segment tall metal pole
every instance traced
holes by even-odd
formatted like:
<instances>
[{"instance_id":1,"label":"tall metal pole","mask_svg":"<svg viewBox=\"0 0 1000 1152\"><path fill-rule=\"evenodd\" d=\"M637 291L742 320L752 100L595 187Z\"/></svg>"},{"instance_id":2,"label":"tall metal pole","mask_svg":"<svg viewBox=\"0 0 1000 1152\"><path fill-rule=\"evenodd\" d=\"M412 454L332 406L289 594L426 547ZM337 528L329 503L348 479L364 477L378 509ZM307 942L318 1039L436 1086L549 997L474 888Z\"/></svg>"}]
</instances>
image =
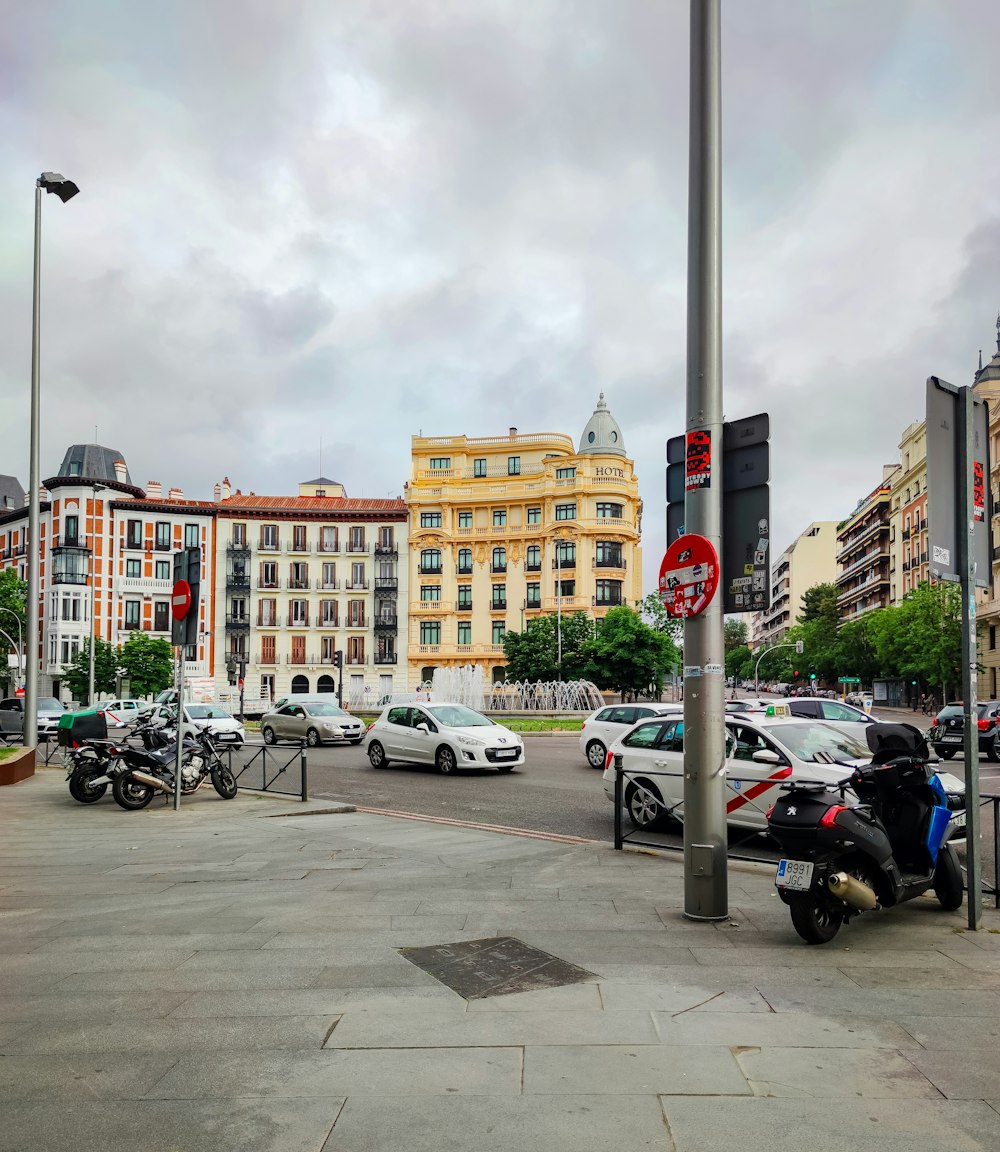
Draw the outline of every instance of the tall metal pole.
<instances>
[{"instance_id":1,"label":"tall metal pole","mask_svg":"<svg viewBox=\"0 0 1000 1152\"><path fill-rule=\"evenodd\" d=\"M721 557L723 407L722 403L721 238L721 17L719 0L691 0L688 249L687 430L707 432L710 437L708 486L685 492L685 532L708 537ZM701 920L725 919L728 914L727 839L725 796L724 657L722 596L718 594L700 616L686 619L684 627L684 807L685 917Z\"/></svg>"},{"instance_id":2,"label":"tall metal pole","mask_svg":"<svg viewBox=\"0 0 1000 1152\"><path fill-rule=\"evenodd\" d=\"M0 612L13 616L16 622L18 631L17 656L18 660L18 671L16 687L21 687L23 682L24 660L24 651L23 630L20 617L17 613L10 609L0 608Z\"/></svg>"},{"instance_id":3,"label":"tall metal pole","mask_svg":"<svg viewBox=\"0 0 1000 1152\"><path fill-rule=\"evenodd\" d=\"M91 546L90 551L90 635L89 658L88 691L88 706L93 707L95 687L95 651L96 629L95 617L96 595L95 546L97 522L97 487L96 483L93 488Z\"/></svg>"},{"instance_id":4,"label":"tall metal pole","mask_svg":"<svg viewBox=\"0 0 1000 1152\"><path fill-rule=\"evenodd\" d=\"M966 838L967 852L968 928L977 931L982 917L980 816L979 799L980 787L976 689L977 657L975 622L976 569L973 536L975 521L973 489L974 435L974 393L968 386L958 388L956 444L957 450L956 535L962 604L961 623L962 677L964 708L964 746L966 797Z\"/></svg>"},{"instance_id":5,"label":"tall metal pole","mask_svg":"<svg viewBox=\"0 0 1000 1152\"><path fill-rule=\"evenodd\" d=\"M37 707L38 699L40 620L40 463L39 459L40 411L40 267L41 183L35 184L31 370L28 556L28 604L23 742L26 747L37 745Z\"/></svg>"},{"instance_id":6,"label":"tall metal pole","mask_svg":"<svg viewBox=\"0 0 1000 1152\"><path fill-rule=\"evenodd\" d=\"M561 561L559 549L561 541L555 539L556 553L557 591L557 670L558 680L562 680L562 645L561 622Z\"/></svg>"}]
</instances>

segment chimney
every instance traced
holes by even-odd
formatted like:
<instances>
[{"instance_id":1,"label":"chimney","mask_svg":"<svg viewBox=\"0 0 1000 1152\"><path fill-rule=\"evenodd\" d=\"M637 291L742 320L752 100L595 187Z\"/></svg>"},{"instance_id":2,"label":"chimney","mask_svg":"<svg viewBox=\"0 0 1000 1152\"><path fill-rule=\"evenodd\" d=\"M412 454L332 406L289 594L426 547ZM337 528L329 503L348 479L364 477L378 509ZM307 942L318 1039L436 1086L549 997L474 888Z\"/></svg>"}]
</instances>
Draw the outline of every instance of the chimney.
<instances>
[{"instance_id":1,"label":"chimney","mask_svg":"<svg viewBox=\"0 0 1000 1152\"><path fill-rule=\"evenodd\" d=\"M158 481L151 481L147 481L146 492L147 499L162 499L162 484Z\"/></svg>"},{"instance_id":2,"label":"chimney","mask_svg":"<svg viewBox=\"0 0 1000 1152\"><path fill-rule=\"evenodd\" d=\"M168 492L168 499L175 500L183 500L184 496L183 491L179 488L175 487L171 487Z\"/></svg>"},{"instance_id":3,"label":"chimney","mask_svg":"<svg viewBox=\"0 0 1000 1152\"><path fill-rule=\"evenodd\" d=\"M229 500L231 493L231 483L227 475L223 480L221 488L222 490L222 500Z\"/></svg>"},{"instance_id":4,"label":"chimney","mask_svg":"<svg viewBox=\"0 0 1000 1152\"><path fill-rule=\"evenodd\" d=\"M213 498L215 503L221 502L222 496L222 489L220 483L215 483L213 491Z\"/></svg>"},{"instance_id":5,"label":"chimney","mask_svg":"<svg viewBox=\"0 0 1000 1152\"><path fill-rule=\"evenodd\" d=\"M517 428L512 425L509 429L509 434L511 439L515 438L517 434Z\"/></svg>"},{"instance_id":6,"label":"chimney","mask_svg":"<svg viewBox=\"0 0 1000 1152\"><path fill-rule=\"evenodd\" d=\"M127 470L125 462L122 460L116 460L114 463L115 476L117 481L124 484L128 482L127 477Z\"/></svg>"}]
</instances>

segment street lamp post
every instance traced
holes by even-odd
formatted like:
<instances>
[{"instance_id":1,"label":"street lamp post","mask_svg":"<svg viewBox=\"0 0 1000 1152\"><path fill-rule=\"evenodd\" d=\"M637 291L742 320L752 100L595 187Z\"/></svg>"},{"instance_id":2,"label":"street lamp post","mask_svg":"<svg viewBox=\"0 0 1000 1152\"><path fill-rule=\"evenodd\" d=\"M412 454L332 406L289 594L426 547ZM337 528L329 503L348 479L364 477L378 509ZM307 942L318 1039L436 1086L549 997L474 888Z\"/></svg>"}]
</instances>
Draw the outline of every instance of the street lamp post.
<instances>
[{"instance_id":1,"label":"street lamp post","mask_svg":"<svg viewBox=\"0 0 1000 1152\"><path fill-rule=\"evenodd\" d=\"M96 483L92 485L93 495L91 545L89 566L90 586L90 633L89 656L88 689L88 707L93 707L95 687L95 661L96 627L95 613L96 603L95 541L97 524L97 494L98 490L104 490L105 486Z\"/></svg>"},{"instance_id":2,"label":"street lamp post","mask_svg":"<svg viewBox=\"0 0 1000 1152\"><path fill-rule=\"evenodd\" d=\"M17 671L17 683L14 687L21 687L22 685L24 670L24 654L23 631L19 614L10 609L0 608L0 611L13 616L17 624L18 632L17 655L18 662Z\"/></svg>"},{"instance_id":3,"label":"street lamp post","mask_svg":"<svg viewBox=\"0 0 1000 1152\"><path fill-rule=\"evenodd\" d=\"M39 382L40 368L40 260L41 192L55 193L64 203L80 192L78 186L58 173L44 171L35 182L34 229L30 422L28 594L27 648L23 742L26 747L37 745L38 655L40 628L40 521L39 476L40 396Z\"/></svg>"},{"instance_id":4,"label":"street lamp post","mask_svg":"<svg viewBox=\"0 0 1000 1152\"><path fill-rule=\"evenodd\" d=\"M556 549L557 595L557 671L558 681L562 680L562 645L561 622L561 601L562 597L561 586L561 558L560 549L565 542L558 538L554 541Z\"/></svg>"}]
</instances>

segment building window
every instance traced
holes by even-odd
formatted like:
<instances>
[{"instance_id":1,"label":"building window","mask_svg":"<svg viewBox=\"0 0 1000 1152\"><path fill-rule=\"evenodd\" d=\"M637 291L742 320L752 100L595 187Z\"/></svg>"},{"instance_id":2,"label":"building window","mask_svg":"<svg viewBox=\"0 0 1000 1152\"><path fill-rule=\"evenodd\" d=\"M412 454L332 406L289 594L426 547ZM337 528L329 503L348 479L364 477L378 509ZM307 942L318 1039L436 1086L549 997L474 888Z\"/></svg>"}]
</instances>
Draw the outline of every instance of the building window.
<instances>
[{"instance_id":1,"label":"building window","mask_svg":"<svg viewBox=\"0 0 1000 1152\"><path fill-rule=\"evenodd\" d=\"M419 631L421 645L440 645L441 625L439 621L421 621Z\"/></svg>"},{"instance_id":2,"label":"building window","mask_svg":"<svg viewBox=\"0 0 1000 1152\"><path fill-rule=\"evenodd\" d=\"M526 560L525 567L526 571L540 571L541 567L541 549L539 545L530 545L526 551Z\"/></svg>"},{"instance_id":3,"label":"building window","mask_svg":"<svg viewBox=\"0 0 1000 1152\"><path fill-rule=\"evenodd\" d=\"M335 638L325 636L321 638L321 663L330 664L334 663L334 657L336 649Z\"/></svg>"},{"instance_id":4,"label":"building window","mask_svg":"<svg viewBox=\"0 0 1000 1152\"><path fill-rule=\"evenodd\" d=\"M472 585L458 585L458 598L457 602L458 610L466 611L471 610L472 604Z\"/></svg>"},{"instance_id":5,"label":"building window","mask_svg":"<svg viewBox=\"0 0 1000 1152\"><path fill-rule=\"evenodd\" d=\"M526 608L537 608L541 606L541 586L539 582L529 582L526 586Z\"/></svg>"},{"instance_id":6,"label":"building window","mask_svg":"<svg viewBox=\"0 0 1000 1152\"><path fill-rule=\"evenodd\" d=\"M472 551L468 548L463 548L458 551L457 570L458 574L471 574L473 570L472 565Z\"/></svg>"},{"instance_id":7,"label":"building window","mask_svg":"<svg viewBox=\"0 0 1000 1152\"><path fill-rule=\"evenodd\" d=\"M506 549L503 547L495 547L492 552L491 572L506 572L507 568L507 562Z\"/></svg>"},{"instance_id":8,"label":"building window","mask_svg":"<svg viewBox=\"0 0 1000 1152\"><path fill-rule=\"evenodd\" d=\"M77 477L81 476L81 463L73 461L69 465L68 475L72 477Z\"/></svg>"},{"instance_id":9,"label":"building window","mask_svg":"<svg viewBox=\"0 0 1000 1152\"><path fill-rule=\"evenodd\" d=\"M555 473L556 479L568 479L576 477L576 470L575 466L570 466L568 467L561 467L556 469Z\"/></svg>"},{"instance_id":10,"label":"building window","mask_svg":"<svg viewBox=\"0 0 1000 1152\"><path fill-rule=\"evenodd\" d=\"M501 583L492 585L492 589L491 610L498 610L506 608L506 585Z\"/></svg>"},{"instance_id":11,"label":"building window","mask_svg":"<svg viewBox=\"0 0 1000 1152\"><path fill-rule=\"evenodd\" d=\"M141 569L142 562L138 559L127 559L125 575L129 578L140 578L142 574Z\"/></svg>"},{"instance_id":12,"label":"building window","mask_svg":"<svg viewBox=\"0 0 1000 1152\"><path fill-rule=\"evenodd\" d=\"M457 641L459 646L467 646L471 645L471 621L464 620L458 622L457 629Z\"/></svg>"},{"instance_id":13,"label":"building window","mask_svg":"<svg viewBox=\"0 0 1000 1152\"><path fill-rule=\"evenodd\" d=\"M620 605L622 601L621 594L622 582L616 580L598 579L596 583L596 591L595 602L597 606L603 606Z\"/></svg>"},{"instance_id":14,"label":"building window","mask_svg":"<svg viewBox=\"0 0 1000 1152\"><path fill-rule=\"evenodd\" d=\"M126 546L130 548L142 548L142 520L127 520L127 537Z\"/></svg>"},{"instance_id":15,"label":"building window","mask_svg":"<svg viewBox=\"0 0 1000 1152\"><path fill-rule=\"evenodd\" d=\"M170 630L169 614L169 603L165 601L158 601L154 603L154 631L161 632L165 632Z\"/></svg>"},{"instance_id":16,"label":"building window","mask_svg":"<svg viewBox=\"0 0 1000 1152\"><path fill-rule=\"evenodd\" d=\"M486 477L487 473L487 458L476 458L474 461L474 478Z\"/></svg>"},{"instance_id":17,"label":"building window","mask_svg":"<svg viewBox=\"0 0 1000 1152\"><path fill-rule=\"evenodd\" d=\"M259 586L262 588L278 588L277 573L277 564L273 561L269 561L260 563L260 577Z\"/></svg>"},{"instance_id":18,"label":"building window","mask_svg":"<svg viewBox=\"0 0 1000 1152\"><path fill-rule=\"evenodd\" d=\"M258 625L264 627L273 627L277 625L276 599L272 598L264 598L259 601L259 606Z\"/></svg>"},{"instance_id":19,"label":"building window","mask_svg":"<svg viewBox=\"0 0 1000 1152\"><path fill-rule=\"evenodd\" d=\"M171 580L170 561L162 560L155 561L155 578L158 580Z\"/></svg>"},{"instance_id":20,"label":"building window","mask_svg":"<svg viewBox=\"0 0 1000 1152\"><path fill-rule=\"evenodd\" d=\"M556 581L557 594L564 598L575 596L575 580L569 580Z\"/></svg>"},{"instance_id":21,"label":"building window","mask_svg":"<svg viewBox=\"0 0 1000 1152\"><path fill-rule=\"evenodd\" d=\"M557 504L555 507L555 519L558 521L564 521L576 519L576 503L569 503L567 504Z\"/></svg>"},{"instance_id":22,"label":"building window","mask_svg":"<svg viewBox=\"0 0 1000 1152\"><path fill-rule=\"evenodd\" d=\"M339 550L338 541L338 531L336 527L328 526L323 526L320 530L320 551L327 552L336 552Z\"/></svg>"},{"instance_id":23,"label":"building window","mask_svg":"<svg viewBox=\"0 0 1000 1152\"><path fill-rule=\"evenodd\" d=\"M322 625L329 627L338 627L338 601L331 599L324 599L320 603Z\"/></svg>"},{"instance_id":24,"label":"building window","mask_svg":"<svg viewBox=\"0 0 1000 1152\"><path fill-rule=\"evenodd\" d=\"M451 468L451 457L437 457L430 459L430 466L431 470L447 470Z\"/></svg>"},{"instance_id":25,"label":"building window","mask_svg":"<svg viewBox=\"0 0 1000 1152\"><path fill-rule=\"evenodd\" d=\"M79 519L77 515L67 515L64 519L64 532L63 543L68 546L73 546L77 544L79 539L78 530Z\"/></svg>"},{"instance_id":26,"label":"building window","mask_svg":"<svg viewBox=\"0 0 1000 1152\"><path fill-rule=\"evenodd\" d=\"M349 600L347 604L347 623L349 627L365 627L365 613L364 609L365 603L363 600Z\"/></svg>"},{"instance_id":27,"label":"building window","mask_svg":"<svg viewBox=\"0 0 1000 1152\"><path fill-rule=\"evenodd\" d=\"M472 512L469 510L465 510L458 513L458 527L462 529L472 529Z\"/></svg>"},{"instance_id":28,"label":"building window","mask_svg":"<svg viewBox=\"0 0 1000 1152\"><path fill-rule=\"evenodd\" d=\"M996 649L996 625L991 625L989 629L989 647L991 651Z\"/></svg>"},{"instance_id":29,"label":"building window","mask_svg":"<svg viewBox=\"0 0 1000 1152\"><path fill-rule=\"evenodd\" d=\"M291 639L291 664L306 664L306 636L293 636Z\"/></svg>"},{"instance_id":30,"label":"building window","mask_svg":"<svg viewBox=\"0 0 1000 1152\"><path fill-rule=\"evenodd\" d=\"M308 564L300 562L295 562L290 565L290 574L289 587L293 589L307 589L309 585L308 578Z\"/></svg>"},{"instance_id":31,"label":"building window","mask_svg":"<svg viewBox=\"0 0 1000 1152\"><path fill-rule=\"evenodd\" d=\"M442 571L441 560L441 551L438 549L423 549L420 554L420 572L426 574L437 574Z\"/></svg>"},{"instance_id":32,"label":"building window","mask_svg":"<svg viewBox=\"0 0 1000 1152\"><path fill-rule=\"evenodd\" d=\"M348 550L354 552L366 552L365 530L363 526L359 526L350 528L349 546Z\"/></svg>"},{"instance_id":33,"label":"building window","mask_svg":"<svg viewBox=\"0 0 1000 1152\"><path fill-rule=\"evenodd\" d=\"M623 517L623 505L619 503L603 502L597 502L597 518L620 519Z\"/></svg>"},{"instance_id":34,"label":"building window","mask_svg":"<svg viewBox=\"0 0 1000 1152\"><path fill-rule=\"evenodd\" d=\"M289 604L290 610L289 625L303 627L308 625L308 601L304 599L292 599Z\"/></svg>"},{"instance_id":35,"label":"building window","mask_svg":"<svg viewBox=\"0 0 1000 1152\"><path fill-rule=\"evenodd\" d=\"M541 506L534 506L527 509L527 524L541 524Z\"/></svg>"},{"instance_id":36,"label":"building window","mask_svg":"<svg viewBox=\"0 0 1000 1152\"><path fill-rule=\"evenodd\" d=\"M364 637L353 636L348 638L347 644L346 663L354 665L360 665L365 664Z\"/></svg>"},{"instance_id":37,"label":"building window","mask_svg":"<svg viewBox=\"0 0 1000 1152\"><path fill-rule=\"evenodd\" d=\"M126 628L139 629L141 621L141 600L126 600L124 604L124 622Z\"/></svg>"},{"instance_id":38,"label":"building window","mask_svg":"<svg viewBox=\"0 0 1000 1152\"><path fill-rule=\"evenodd\" d=\"M565 568L575 568L576 564L576 542L556 541L554 566L560 569Z\"/></svg>"},{"instance_id":39,"label":"building window","mask_svg":"<svg viewBox=\"0 0 1000 1152\"><path fill-rule=\"evenodd\" d=\"M622 568L622 553L621 544L616 542L598 541L596 545L596 566Z\"/></svg>"},{"instance_id":40,"label":"building window","mask_svg":"<svg viewBox=\"0 0 1000 1152\"><path fill-rule=\"evenodd\" d=\"M307 542L306 538L307 530L305 525L294 525L292 531L292 551L305 551Z\"/></svg>"},{"instance_id":41,"label":"building window","mask_svg":"<svg viewBox=\"0 0 1000 1152\"><path fill-rule=\"evenodd\" d=\"M508 475L515 476L520 475L521 469L520 456L514 456L512 457L508 457Z\"/></svg>"},{"instance_id":42,"label":"building window","mask_svg":"<svg viewBox=\"0 0 1000 1152\"><path fill-rule=\"evenodd\" d=\"M157 550L170 550L172 542L171 524L168 522L156 522L155 527L155 546Z\"/></svg>"},{"instance_id":43,"label":"building window","mask_svg":"<svg viewBox=\"0 0 1000 1152\"><path fill-rule=\"evenodd\" d=\"M351 587L354 589L365 589L367 585L365 567L364 562L352 562L351 569Z\"/></svg>"},{"instance_id":44,"label":"building window","mask_svg":"<svg viewBox=\"0 0 1000 1152\"><path fill-rule=\"evenodd\" d=\"M494 645L502 645L506 629L506 624L502 621L492 621L492 641Z\"/></svg>"},{"instance_id":45,"label":"building window","mask_svg":"<svg viewBox=\"0 0 1000 1152\"><path fill-rule=\"evenodd\" d=\"M235 547L246 547L246 524L239 522L232 525L232 542Z\"/></svg>"},{"instance_id":46,"label":"building window","mask_svg":"<svg viewBox=\"0 0 1000 1152\"><path fill-rule=\"evenodd\" d=\"M420 599L423 601L431 601L438 602L441 598L441 585L420 585Z\"/></svg>"},{"instance_id":47,"label":"building window","mask_svg":"<svg viewBox=\"0 0 1000 1152\"><path fill-rule=\"evenodd\" d=\"M265 524L261 526L260 547L263 550L276 551L278 547L278 529L276 524Z\"/></svg>"},{"instance_id":48,"label":"building window","mask_svg":"<svg viewBox=\"0 0 1000 1152\"><path fill-rule=\"evenodd\" d=\"M507 513L505 509L493 509L492 516L493 527L497 528L506 527L507 523Z\"/></svg>"},{"instance_id":49,"label":"building window","mask_svg":"<svg viewBox=\"0 0 1000 1152\"><path fill-rule=\"evenodd\" d=\"M335 589L337 586L336 573L336 562L324 562L322 566L322 586L326 589Z\"/></svg>"},{"instance_id":50,"label":"building window","mask_svg":"<svg viewBox=\"0 0 1000 1152\"><path fill-rule=\"evenodd\" d=\"M381 550L390 551L394 550L394 530L392 526L384 526L379 528L378 532L379 536L379 546Z\"/></svg>"},{"instance_id":51,"label":"building window","mask_svg":"<svg viewBox=\"0 0 1000 1152\"><path fill-rule=\"evenodd\" d=\"M420 528L438 528L442 527L442 512L424 512L420 514Z\"/></svg>"},{"instance_id":52,"label":"building window","mask_svg":"<svg viewBox=\"0 0 1000 1152\"><path fill-rule=\"evenodd\" d=\"M261 637L261 664L276 664L275 654L276 650L276 635L265 635Z\"/></svg>"},{"instance_id":53,"label":"building window","mask_svg":"<svg viewBox=\"0 0 1000 1152\"><path fill-rule=\"evenodd\" d=\"M184 527L184 548L195 548L200 546L200 532L198 524L187 523Z\"/></svg>"}]
</instances>

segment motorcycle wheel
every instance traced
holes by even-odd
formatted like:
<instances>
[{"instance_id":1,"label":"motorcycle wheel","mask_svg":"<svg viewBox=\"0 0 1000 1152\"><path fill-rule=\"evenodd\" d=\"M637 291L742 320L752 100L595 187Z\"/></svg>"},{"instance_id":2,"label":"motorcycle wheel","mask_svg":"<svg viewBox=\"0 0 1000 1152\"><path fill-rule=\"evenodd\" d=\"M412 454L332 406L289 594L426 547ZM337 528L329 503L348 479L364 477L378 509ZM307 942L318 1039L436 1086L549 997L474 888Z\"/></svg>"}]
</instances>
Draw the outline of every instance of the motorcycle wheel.
<instances>
[{"instance_id":1,"label":"motorcycle wheel","mask_svg":"<svg viewBox=\"0 0 1000 1152\"><path fill-rule=\"evenodd\" d=\"M211 776L213 785L218 794L224 799L232 799L237 795L238 789L236 780L230 769L224 766L212 767Z\"/></svg>"},{"instance_id":2,"label":"motorcycle wheel","mask_svg":"<svg viewBox=\"0 0 1000 1152\"><path fill-rule=\"evenodd\" d=\"M844 916L828 903L810 895L789 896L789 907L794 928L801 938L809 944L823 944L833 940L844 921Z\"/></svg>"},{"instance_id":3,"label":"motorcycle wheel","mask_svg":"<svg viewBox=\"0 0 1000 1152\"><path fill-rule=\"evenodd\" d=\"M89 804L98 801L105 795L108 786L106 782L93 787L89 785L89 779L104 774L102 769L88 768L72 772L68 782L69 792L73 799L84 804Z\"/></svg>"},{"instance_id":4,"label":"motorcycle wheel","mask_svg":"<svg viewBox=\"0 0 1000 1152\"><path fill-rule=\"evenodd\" d=\"M145 808L153 799L155 790L150 786L145 785L135 780L130 773L126 773L114 779L112 791L114 799L123 809L133 811Z\"/></svg>"},{"instance_id":5,"label":"motorcycle wheel","mask_svg":"<svg viewBox=\"0 0 1000 1152\"><path fill-rule=\"evenodd\" d=\"M939 852L934 881L934 893L943 909L953 911L961 907L963 902L964 890L961 868L954 853L949 845L943 845Z\"/></svg>"}]
</instances>

